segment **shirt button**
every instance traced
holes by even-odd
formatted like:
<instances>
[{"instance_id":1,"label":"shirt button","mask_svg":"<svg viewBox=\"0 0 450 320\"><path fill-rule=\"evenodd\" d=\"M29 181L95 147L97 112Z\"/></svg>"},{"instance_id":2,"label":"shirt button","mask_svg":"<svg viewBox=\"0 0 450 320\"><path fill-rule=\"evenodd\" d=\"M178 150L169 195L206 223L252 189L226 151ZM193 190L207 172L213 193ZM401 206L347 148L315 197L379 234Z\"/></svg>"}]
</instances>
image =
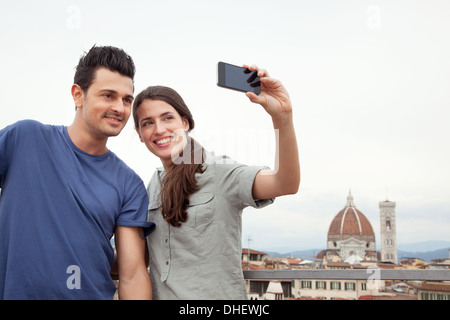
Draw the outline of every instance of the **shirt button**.
<instances>
[{"instance_id":1,"label":"shirt button","mask_svg":"<svg viewBox=\"0 0 450 320\"><path fill-rule=\"evenodd\" d=\"M169 263L169 261L166 261L166 265L170 264Z\"/></svg>"},{"instance_id":2,"label":"shirt button","mask_svg":"<svg viewBox=\"0 0 450 320\"><path fill-rule=\"evenodd\" d=\"M165 239L165 243L168 243L168 239Z\"/></svg>"}]
</instances>

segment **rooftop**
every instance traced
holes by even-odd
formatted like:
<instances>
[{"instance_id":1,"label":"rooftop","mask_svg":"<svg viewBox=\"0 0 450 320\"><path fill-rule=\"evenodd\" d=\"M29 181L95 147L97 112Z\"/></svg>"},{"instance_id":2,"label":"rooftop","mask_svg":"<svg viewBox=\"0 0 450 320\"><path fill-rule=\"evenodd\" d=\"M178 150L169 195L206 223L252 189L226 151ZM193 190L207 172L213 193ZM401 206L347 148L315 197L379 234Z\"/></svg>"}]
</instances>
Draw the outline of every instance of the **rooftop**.
<instances>
[{"instance_id":1,"label":"rooftop","mask_svg":"<svg viewBox=\"0 0 450 320\"><path fill-rule=\"evenodd\" d=\"M349 194L346 206L337 214L331 223L329 228L328 235L364 235L375 236L373 229L370 222L364 214L354 206L353 197L350 192Z\"/></svg>"}]
</instances>

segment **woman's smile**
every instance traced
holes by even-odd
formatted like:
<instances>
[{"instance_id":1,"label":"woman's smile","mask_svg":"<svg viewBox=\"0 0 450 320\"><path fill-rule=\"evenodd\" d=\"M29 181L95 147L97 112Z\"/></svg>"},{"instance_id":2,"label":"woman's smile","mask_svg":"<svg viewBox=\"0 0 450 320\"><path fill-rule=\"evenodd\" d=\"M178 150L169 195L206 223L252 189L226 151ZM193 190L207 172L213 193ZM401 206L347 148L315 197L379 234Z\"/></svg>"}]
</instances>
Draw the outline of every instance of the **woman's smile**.
<instances>
[{"instance_id":1,"label":"woman's smile","mask_svg":"<svg viewBox=\"0 0 450 320\"><path fill-rule=\"evenodd\" d=\"M157 139L153 141L157 146L162 147L166 147L170 145L170 144L173 140L173 136L169 136L171 137L165 137L158 139Z\"/></svg>"}]
</instances>

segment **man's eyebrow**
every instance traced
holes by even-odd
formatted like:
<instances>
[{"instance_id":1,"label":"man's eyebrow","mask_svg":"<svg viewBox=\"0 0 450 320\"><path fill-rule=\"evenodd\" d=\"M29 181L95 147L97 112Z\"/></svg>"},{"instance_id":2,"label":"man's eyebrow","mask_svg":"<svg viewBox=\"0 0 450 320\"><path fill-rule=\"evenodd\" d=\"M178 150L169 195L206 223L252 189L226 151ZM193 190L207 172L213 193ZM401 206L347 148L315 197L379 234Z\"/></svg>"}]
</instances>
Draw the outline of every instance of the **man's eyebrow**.
<instances>
[{"instance_id":1,"label":"man's eyebrow","mask_svg":"<svg viewBox=\"0 0 450 320\"><path fill-rule=\"evenodd\" d=\"M117 95L119 94L116 90L110 89L103 89L99 90L99 93L108 93ZM127 98L134 100L134 98L132 94L128 94L124 97Z\"/></svg>"},{"instance_id":2,"label":"man's eyebrow","mask_svg":"<svg viewBox=\"0 0 450 320\"><path fill-rule=\"evenodd\" d=\"M101 93L106 92L114 94L118 94L119 93L115 90L111 89L102 89L98 91Z\"/></svg>"}]
</instances>

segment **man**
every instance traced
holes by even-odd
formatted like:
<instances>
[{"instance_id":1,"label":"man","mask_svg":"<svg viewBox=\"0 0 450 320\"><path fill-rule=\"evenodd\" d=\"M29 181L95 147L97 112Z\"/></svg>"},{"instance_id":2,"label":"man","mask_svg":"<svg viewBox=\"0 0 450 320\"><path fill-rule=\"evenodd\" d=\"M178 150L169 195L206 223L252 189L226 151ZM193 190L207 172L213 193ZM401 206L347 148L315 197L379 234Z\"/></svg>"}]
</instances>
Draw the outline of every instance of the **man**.
<instances>
[{"instance_id":1,"label":"man","mask_svg":"<svg viewBox=\"0 0 450 320\"><path fill-rule=\"evenodd\" d=\"M146 221L148 201L145 187L141 179L112 152L108 150L106 144L109 137L118 135L126 124L130 114L134 90L133 81L135 70L134 62L123 50L112 47L94 47L81 58L77 67L71 92L75 103L76 111L74 121L69 127L44 125L32 120L20 121L0 130L0 284L0 299L113 299L115 286L109 274L114 260L114 251L110 243L111 238L115 233L119 278L119 299L150 299L152 294L150 281L145 264L145 247L144 236L153 230L154 224Z\"/></svg>"}]
</instances>

